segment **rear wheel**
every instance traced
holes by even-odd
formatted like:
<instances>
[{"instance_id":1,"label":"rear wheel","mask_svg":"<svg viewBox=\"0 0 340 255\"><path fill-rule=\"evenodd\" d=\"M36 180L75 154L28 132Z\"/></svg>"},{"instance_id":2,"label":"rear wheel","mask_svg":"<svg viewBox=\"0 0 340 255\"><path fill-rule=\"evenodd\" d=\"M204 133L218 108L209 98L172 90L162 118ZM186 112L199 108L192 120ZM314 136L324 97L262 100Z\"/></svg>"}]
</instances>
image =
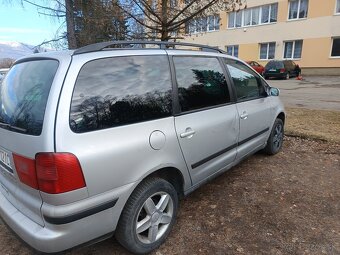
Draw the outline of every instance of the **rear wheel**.
<instances>
[{"instance_id":1,"label":"rear wheel","mask_svg":"<svg viewBox=\"0 0 340 255\"><path fill-rule=\"evenodd\" d=\"M170 183L163 179L159 178L151 178L153 179L146 180L138 186L129 199L124 209L116 230L116 238L125 248L134 253L139 254L143 254L148 253L155 249L163 243L171 230L174 224L176 218L178 206L178 198L176 190Z\"/></svg>"},{"instance_id":2,"label":"rear wheel","mask_svg":"<svg viewBox=\"0 0 340 255\"><path fill-rule=\"evenodd\" d=\"M291 79L290 78L290 75L288 71L285 78L287 80Z\"/></svg>"},{"instance_id":3,"label":"rear wheel","mask_svg":"<svg viewBox=\"0 0 340 255\"><path fill-rule=\"evenodd\" d=\"M284 132L284 125L282 120L280 119L276 119L273 126L271 133L268 139L267 144L265 148L265 152L269 155L273 155L277 153L281 150L283 142Z\"/></svg>"}]
</instances>

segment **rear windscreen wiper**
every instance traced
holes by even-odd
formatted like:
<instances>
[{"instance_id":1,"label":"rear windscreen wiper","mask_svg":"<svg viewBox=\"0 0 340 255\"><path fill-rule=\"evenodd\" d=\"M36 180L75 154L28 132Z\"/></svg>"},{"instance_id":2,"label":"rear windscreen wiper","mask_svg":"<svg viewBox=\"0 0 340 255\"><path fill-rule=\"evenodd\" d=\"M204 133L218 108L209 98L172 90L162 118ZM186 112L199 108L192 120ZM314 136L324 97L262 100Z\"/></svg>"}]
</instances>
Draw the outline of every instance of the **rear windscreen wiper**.
<instances>
[{"instance_id":1,"label":"rear windscreen wiper","mask_svg":"<svg viewBox=\"0 0 340 255\"><path fill-rule=\"evenodd\" d=\"M0 126L4 128L8 128L10 125L6 123L0 122Z\"/></svg>"},{"instance_id":2,"label":"rear windscreen wiper","mask_svg":"<svg viewBox=\"0 0 340 255\"><path fill-rule=\"evenodd\" d=\"M1 127L11 130L18 131L24 133L28 132L27 131L27 129L22 128L11 125L6 123L0 122L0 127Z\"/></svg>"}]
</instances>

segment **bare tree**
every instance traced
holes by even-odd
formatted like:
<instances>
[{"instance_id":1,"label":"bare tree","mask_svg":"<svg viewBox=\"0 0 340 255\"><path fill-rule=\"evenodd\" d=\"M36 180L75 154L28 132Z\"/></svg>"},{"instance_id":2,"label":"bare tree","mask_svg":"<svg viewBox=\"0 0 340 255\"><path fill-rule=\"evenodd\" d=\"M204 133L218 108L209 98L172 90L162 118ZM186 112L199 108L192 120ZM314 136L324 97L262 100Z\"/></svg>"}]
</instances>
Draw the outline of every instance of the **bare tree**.
<instances>
[{"instance_id":1,"label":"bare tree","mask_svg":"<svg viewBox=\"0 0 340 255\"><path fill-rule=\"evenodd\" d=\"M162 41L166 41L172 38L176 38L176 32L184 28L192 19L218 13L221 11L236 11L246 7L246 0L126 0L122 0L119 6L126 15L131 19L131 23L136 25L137 24L144 28L144 37L149 38L161 39Z\"/></svg>"},{"instance_id":2,"label":"bare tree","mask_svg":"<svg viewBox=\"0 0 340 255\"><path fill-rule=\"evenodd\" d=\"M74 12L74 1L72 0L65 0L65 15L66 19L67 35L68 47L69 49L73 49L77 48L77 43L75 31Z\"/></svg>"},{"instance_id":3,"label":"bare tree","mask_svg":"<svg viewBox=\"0 0 340 255\"><path fill-rule=\"evenodd\" d=\"M8 58L3 58L5 59L0 59L0 68L10 68L13 64L15 61L14 59Z\"/></svg>"},{"instance_id":4,"label":"bare tree","mask_svg":"<svg viewBox=\"0 0 340 255\"><path fill-rule=\"evenodd\" d=\"M112 40L123 39L127 32L126 21L126 17L118 6L119 6L118 0L93 0L89 1L79 0L56 0L43 2L34 0L20 0L22 4L26 3L36 7L39 14L59 19L61 21L61 25L56 34L55 38L42 42L39 46L52 43L56 44L67 39L67 44L69 49L74 49L89 44L103 41Z\"/></svg>"}]
</instances>

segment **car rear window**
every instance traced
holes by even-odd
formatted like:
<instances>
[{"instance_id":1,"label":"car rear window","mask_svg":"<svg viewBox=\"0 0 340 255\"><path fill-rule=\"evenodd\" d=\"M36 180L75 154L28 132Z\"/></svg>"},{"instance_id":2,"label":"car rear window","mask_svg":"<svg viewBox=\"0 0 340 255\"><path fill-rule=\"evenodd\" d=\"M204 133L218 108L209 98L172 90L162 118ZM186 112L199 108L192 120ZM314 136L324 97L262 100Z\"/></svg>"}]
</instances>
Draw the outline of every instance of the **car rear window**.
<instances>
[{"instance_id":1,"label":"car rear window","mask_svg":"<svg viewBox=\"0 0 340 255\"><path fill-rule=\"evenodd\" d=\"M43 59L19 63L13 66L6 76L2 83L0 91L0 127L16 132L39 136L42 130L44 116L48 95L59 64L57 60Z\"/></svg>"},{"instance_id":2,"label":"car rear window","mask_svg":"<svg viewBox=\"0 0 340 255\"><path fill-rule=\"evenodd\" d=\"M268 69L272 69L270 68L277 69L284 68L283 62L277 61L272 61L268 62L265 68Z\"/></svg>"}]
</instances>

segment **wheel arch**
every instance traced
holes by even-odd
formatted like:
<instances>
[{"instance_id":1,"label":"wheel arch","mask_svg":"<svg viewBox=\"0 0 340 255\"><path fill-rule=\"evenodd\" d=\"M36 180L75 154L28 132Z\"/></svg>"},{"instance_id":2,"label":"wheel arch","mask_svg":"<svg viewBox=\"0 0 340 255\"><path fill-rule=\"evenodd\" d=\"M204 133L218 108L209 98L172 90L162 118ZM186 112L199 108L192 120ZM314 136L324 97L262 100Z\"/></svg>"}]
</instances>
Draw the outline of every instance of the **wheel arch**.
<instances>
[{"instance_id":1,"label":"wheel arch","mask_svg":"<svg viewBox=\"0 0 340 255\"><path fill-rule=\"evenodd\" d=\"M285 121L286 117L284 112L280 112L277 116L277 118L282 120L282 121L285 126Z\"/></svg>"},{"instance_id":2,"label":"wheel arch","mask_svg":"<svg viewBox=\"0 0 340 255\"><path fill-rule=\"evenodd\" d=\"M174 167L165 167L156 170L151 173L150 173L141 180L138 185L147 179L157 177L161 178L166 180L172 184L176 190L180 198L184 196L185 179L181 171L178 169Z\"/></svg>"}]
</instances>

